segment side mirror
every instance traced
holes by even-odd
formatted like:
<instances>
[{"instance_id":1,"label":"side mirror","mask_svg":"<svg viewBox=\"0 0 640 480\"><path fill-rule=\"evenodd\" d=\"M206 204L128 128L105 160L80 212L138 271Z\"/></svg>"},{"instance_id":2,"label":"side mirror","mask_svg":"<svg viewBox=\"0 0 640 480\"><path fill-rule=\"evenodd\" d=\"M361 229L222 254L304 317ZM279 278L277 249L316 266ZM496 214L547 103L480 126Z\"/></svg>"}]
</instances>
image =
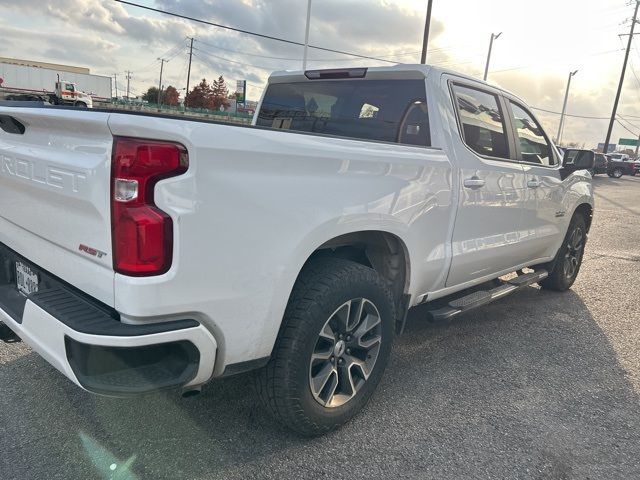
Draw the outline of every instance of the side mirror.
<instances>
[{"instance_id":1,"label":"side mirror","mask_svg":"<svg viewBox=\"0 0 640 480\"><path fill-rule=\"evenodd\" d=\"M563 166L572 170L590 170L594 168L595 164L595 153L590 150L568 149L564 151Z\"/></svg>"}]
</instances>

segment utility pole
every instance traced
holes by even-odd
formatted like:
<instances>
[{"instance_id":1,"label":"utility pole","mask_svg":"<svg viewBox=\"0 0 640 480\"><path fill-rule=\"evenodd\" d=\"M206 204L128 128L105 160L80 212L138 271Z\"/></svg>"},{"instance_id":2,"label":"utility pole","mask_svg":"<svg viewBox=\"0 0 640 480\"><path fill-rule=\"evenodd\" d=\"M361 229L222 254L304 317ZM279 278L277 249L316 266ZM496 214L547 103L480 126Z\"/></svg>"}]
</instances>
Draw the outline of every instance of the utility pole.
<instances>
[{"instance_id":1,"label":"utility pole","mask_svg":"<svg viewBox=\"0 0 640 480\"><path fill-rule=\"evenodd\" d=\"M636 161L638 158L638 154L640 146L640 135L639 137L636 146L635 153Z\"/></svg>"},{"instance_id":2,"label":"utility pole","mask_svg":"<svg viewBox=\"0 0 640 480\"><path fill-rule=\"evenodd\" d=\"M116 103L117 101L118 96L117 83L117 74L114 74L114 81L115 89L115 93Z\"/></svg>"},{"instance_id":3,"label":"utility pole","mask_svg":"<svg viewBox=\"0 0 640 480\"><path fill-rule=\"evenodd\" d=\"M127 85L126 97L128 103L130 100L130 87L131 71L126 71Z\"/></svg>"},{"instance_id":4,"label":"utility pole","mask_svg":"<svg viewBox=\"0 0 640 480\"><path fill-rule=\"evenodd\" d=\"M556 137L556 141L557 145L561 145L561 141L564 123L564 116L565 116L568 99L569 90L572 76L573 76L579 71L577 70L569 73L568 81L565 93L564 101L558 130L558 133Z\"/></svg>"},{"instance_id":5,"label":"utility pole","mask_svg":"<svg viewBox=\"0 0 640 480\"><path fill-rule=\"evenodd\" d=\"M421 64L426 64L427 51L430 29L431 18L432 6L433 0L428 0L426 16L424 33L423 40L423 45L421 59Z\"/></svg>"},{"instance_id":6,"label":"utility pole","mask_svg":"<svg viewBox=\"0 0 640 480\"><path fill-rule=\"evenodd\" d=\"M193 47L194 38L192 36L190 39L190 44L189 61L188 68L187 81L185 95L185 100L184 104L185 108L187 107L186 98L189 93L190 76L191 70Z\"/></svg>"},{"instance_id":7,"label":"utility pole","mask_svg":"<svg viewBox=\"0 0 640 480\"><path fill-rule=\"evenodd\" d=\"M161 61L161 65L159 82L158 95L158 100L157 102L159 107L162 103L162 85L163 67L164 63L169 61L162 58L158 58L159 61Z\"/></svg>"},{"instance_id":8,"label":"utility pole","mask_svg":"<svg viewBox=\"0 0 640 480\"><path fill-rule=\"evenodd\" d=\"M491 35L490 42L488 52L485 68L483 80L486 81L488 76L488 72L490 61L492 50L493 41L499 38L502 33L503 32L501 32L496 35L497 34L491 33Z\"/></svg>"},{"instance_id":9,"label":"utility pole","mask_svg":"<svg viewBox=\"0 0 640 480\"><path fill-rule=\"evenodd\" d=\"M603 153L608 154L608 148L611 137L613 127L617 113L617 109L625 76L628 59L629 54L633 38L635 26L637 19L638 9L640 5L640 1L636 1L633 19L631 25L629 37L618 87L610 120L604 145Z\"/></svg>"},{"instance_id":10,"label":"utility pole","mask_svg":"<svg viewBox=\"0 0 640 480\"><path fill-rule=\"evenodd\" d=\"M311 9L312 0L308 0L307 13L306 21L305 38L303 58L302 69L304 71L306 71L307 61L308 50L309 36L310 27Z\"/></svg>"}]
</instances>

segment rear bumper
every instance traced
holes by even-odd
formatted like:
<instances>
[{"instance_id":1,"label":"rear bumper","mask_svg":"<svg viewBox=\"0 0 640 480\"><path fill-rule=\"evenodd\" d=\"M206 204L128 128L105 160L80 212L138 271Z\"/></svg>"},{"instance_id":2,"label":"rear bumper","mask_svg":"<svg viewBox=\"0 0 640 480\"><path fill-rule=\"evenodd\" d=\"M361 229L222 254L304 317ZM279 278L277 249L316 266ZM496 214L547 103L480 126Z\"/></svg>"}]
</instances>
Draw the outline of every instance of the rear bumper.
<instances>
[{"instance_id":1,"label":"rear bumper","mask_svg":"<svg viewBox=\"0 0 640 480\"><path fill-rule=\"evenodd\" d=\"M132 325L122 323L115 311L76 290L0 244L0 319L47 361L80 387L92 392L106 395L125 396L178 387L195 387L208 381L213 374L217 345L215 338L202 324L190 319ZM40 287L38 292L23 297L15 287L15 261L24 262L38 274Z\"/></svg>"}]
</instances>

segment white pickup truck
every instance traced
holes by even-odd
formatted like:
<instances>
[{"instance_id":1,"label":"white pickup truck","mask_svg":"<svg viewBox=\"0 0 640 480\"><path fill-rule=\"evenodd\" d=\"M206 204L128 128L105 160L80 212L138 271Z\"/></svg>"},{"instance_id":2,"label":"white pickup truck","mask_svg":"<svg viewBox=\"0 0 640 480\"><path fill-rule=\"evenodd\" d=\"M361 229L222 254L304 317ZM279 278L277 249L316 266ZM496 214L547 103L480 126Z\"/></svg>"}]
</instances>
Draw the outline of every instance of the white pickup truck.
<instances>
[{"instance_id":1,"label":"white pickup truck","mask_svg":"<svg viewBox=\"0 0 640 480\"><path fill-rule=\"evenodd\" d=\"M349 420L371 398L388 361L394 336L402 331L408 307L428 303L432 319L444 320L536 282L546 289L567 290L577 276L593 212L592 152L568 150L563 159L524 102L516 96L471 78L423 65L273 73L251 127L138 114L48 107L0 107L0 320L68 378L87 391L120 397L173 387L193 393L211 379L255 369L257 390L272 412L288 426L306 435L321 434Z\"/></svg>"}]
</instances>

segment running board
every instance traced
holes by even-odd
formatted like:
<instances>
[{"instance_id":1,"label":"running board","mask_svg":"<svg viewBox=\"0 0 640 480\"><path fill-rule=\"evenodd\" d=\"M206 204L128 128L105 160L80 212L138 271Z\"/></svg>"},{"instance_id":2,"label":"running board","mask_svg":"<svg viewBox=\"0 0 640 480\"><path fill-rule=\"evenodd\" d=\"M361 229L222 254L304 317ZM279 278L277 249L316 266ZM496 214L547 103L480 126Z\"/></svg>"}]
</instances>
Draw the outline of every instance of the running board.
<instances>
[{"instance_id":1,"label":"running board","mask_svg":"<svg viewBox=\"0 0 640 480\"><path fill-rule=\"evenodd\" d=\"M501 285L489 290L481 290L450 300L446 306L430 310L429 314L434 322L439 322L448 320L459 314L487 304L493 301L501 298L515 291L541 281L548 277L548 272L544 270L539 270L534 272L523 274L506 281L502 281Z\"/></svg>"}]
</instances>

